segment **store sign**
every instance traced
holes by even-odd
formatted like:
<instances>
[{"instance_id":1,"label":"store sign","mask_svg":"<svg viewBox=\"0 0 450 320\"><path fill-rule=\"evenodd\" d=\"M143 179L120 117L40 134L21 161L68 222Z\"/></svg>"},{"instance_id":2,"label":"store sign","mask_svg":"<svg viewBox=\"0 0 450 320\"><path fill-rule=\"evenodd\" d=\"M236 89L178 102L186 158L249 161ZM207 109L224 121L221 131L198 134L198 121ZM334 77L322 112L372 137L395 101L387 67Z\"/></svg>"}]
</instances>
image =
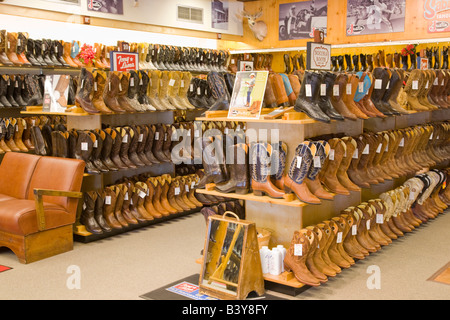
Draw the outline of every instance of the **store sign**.
<instances>
[{"instance_id":1,"label":"store sign","mask_svg":"<svg viewBox=\"0 0 450 320\"><path fill-rule=\"evenodd\" d=\"M306 66L308 70L331 70L331 45L327 44L308 42L307 45L307 66Z\"/></svg>"},{"instance_id":2,"label":"store sign","mask_svg":"<svg viewBox=\"0 0 450 320\"><path fill-rule=\"evenodd\" d=\"M120 72L132 70L138 70L139 68L139 58L138 53L120 52L111 52L110 60L111 62L111 71L118 71Z\"/></svg>"},{"instance_id":3,"label":"store sign","mask_svg":"<svg viewBox=\"0 0 450 320\"><path fill-rule=\"evenodd\" d=\"M450 32L450 1L446 0L424 0L424 17L428 22L427 29L429 33Z\"/></svg>"}]
</instances>

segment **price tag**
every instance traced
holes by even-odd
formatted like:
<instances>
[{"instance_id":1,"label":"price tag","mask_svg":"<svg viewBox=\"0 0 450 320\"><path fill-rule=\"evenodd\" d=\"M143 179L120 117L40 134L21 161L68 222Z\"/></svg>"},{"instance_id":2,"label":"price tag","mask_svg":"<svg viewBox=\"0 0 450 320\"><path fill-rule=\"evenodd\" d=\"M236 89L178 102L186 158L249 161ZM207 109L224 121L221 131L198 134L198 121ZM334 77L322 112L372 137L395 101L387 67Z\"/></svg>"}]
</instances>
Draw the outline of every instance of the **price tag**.
<instances>
[{"instance_id":1,"label":"price tag","mask_svg":"<svg viewBox=\"0 0 450 320\"><path fill-rule=\"evenodd\" d=\"M354 235L357 235L357 225L353 225L352 228L352 233L350 234Z\"/></svg>"},{"instance_id":2,"label":"price tag","mask_svg":"<svg viewBox=\"0 0 450 320\"><path fill-rule=\"evenodd\" d=\"M302 157L298 156L297 157L297 168L300 168L302 163Z\"/></svg>"},{"instance_id":3,"label":"price tag","mask_svg":"<svg viewBox=\"0 0 450 320\"><path fill-rule=\"evenodd\" d=\"M175 80L174 79L170 79L169 84L169 86L174 86L175 82Z\"/></svg>"},{"instance_id":4,"label":"price tag","mask_svg":"<svg viewBox=\"0 0 450 320\"><path fill-rule=\"evenodd\" d=\"M342 243L342 232L338 232L337 235L337 239L336 243Z\"/></svg>"},{"instance_id":5,"label":"price tag","mask_svg":"<svg viewBox=\"0 0 450 320\"><path fill-rule=\"evenodd\" d=\"M360 93L364 92L364 82L359 82L358 85L358 92L362 92Z\"/></svg>"},{"instance_id":6,"label":"price tag","mask_svg":"<svg viewBox=\"0 0 450 320\"><path fill-rule=\"evenodd\" d=\"M155 132L155 138L153 139L158 140L159 140L159 132Z\"/></svg>"},{"instance_id":7,"label":"price tag","mask_svg":"<svg viewBox=\"0 0 450 320\"><path fill-rule=\"evenodd\" d=\"M88 143L86 142L82 142L81 145L81 150L84 151L88 151Z\"/></svg>"},{"instance_id":8,"label":"price tag","mask_svg":"<svg viewBox=\"0 0 450 320\"><path fill-rule=\"evenodd\" d=\"M333 96L339 96L339 85L334 85L333 88Z\"/></svg>"},{"instance_id":9,"label":"price tag","mask_svg":"<svg viewBox=\"0 0 450 320\"><path fill-rule=\"evenodd\" d=\"M184 80L181 80L180 85L183 89L184 87Z\"/></svg>"},{"instance_id":10,"label":"price tag","mask_svg":"<svg viewBox=\"0 0 450 320\"><path fill-rule=\"evenodd\" d=\"M321 84L320 87L320 95L322 96L326 96L326 84Z\"/></svg>"},{"instance_id":11,"label":"price tag","mask_svg":"<svg viewBox=\"0 0 450 320\"><path fill-rule=\"evenodd\" d=\"M404 138L402 138L399 144L399 147L403 147L404 145Z\"/></svg>"},{"instance_id":12,"label":"price tag","mask_svg":"<svg viewBox=\"0 0 450 320\"><path fill-rule=\"evenodd\" d=\"M429 82L428 80L425 86L425 89L428 89L429 87Z\"/></svg>"},{"instance_id":13,"label":"price tag","mask_svg":"<svg viewBox=\"0 0 450 320\"><path fill-rule=\"evenodd\" d=\"M111 205L111 196L106 196L105 199L105 204L107 205Z\"/></svg>"},{"instance_id":14,"label":"price tag","mask_svg":"<svg viewBox=\"0 0 450 320\"><path fill-rule=\"evenodd\" d=\"M380 143L376 151L376 153L380 153L381 152L382 144Z\"/></svg>"},{"instance_id":15,"label":"price tag","mask_svg":"<svg viewBox=\"0 0 450 320\"><path fill-rule=\"evenodd\" d=\"M432 140L433 138L433 133L431 133L429 140Z\"/></svg>"},{"instance_id":16,"label":"price tag","mask_svg":"<svg viewBox=\"0 0 450 320\"><path fill-rule=\"evenodd\" d=\"M128 135L125 135L122 140L122 143L128 143Z\"/></svg>"},{"instance_id":17,"label":"price tag","mask_svg":"<svg viewBox=\"0 0 450 320\"><path fill-rule=\"evenodd\" d=\"M125 201L129 200L129 196L128 193L129 192L125 193L124 198Z\"/></svg>"},{"instance_id":18,"label":"price tag","mask_svg":"<svg viewBox=\"0 0 450 320\"><path fill-rule=\"evenodd\" d=\"M367 220L366 223L366 229L369 230L370 230L370 220Z\"/></svg>"},{"instance_id":19,"label":"price tag","mask_svg":"<svg viewBox=\"0 0 450 320\"><path fill-rule=\"evenodd\" d=\"M302 244L294 244L294 256L301 256L303 255L302 248L303 250Z\"/></svg>"},{"instance_id":20,"label":"price tag","mask_svg":"<svg viewBox=\"0 0 450 320\"><path fill-rule=\"evenodd\" d=\"M96 140L93 145L93 148L98 148L98 140Z\"/></svg>"},{"instance_id":21,"label":"price tag","mask_svg":"<svg viewBox=\"0 0 450 320\"><path fill-rule=\"evenodd\" d=\"M146 193L142 191L139 191L139 197L141 198L145 198L146 197Z\"/></svg>"},{"instance_id":22,"label":"price tag","mask_svg":"<svg viewBox=\"0 0 450 320\"><path fill-rule=\"evenodd\" d=\"M130 84L128 84L132 87L134 87L134 79L132 76L130 79Z\"/></svg>"},{"instance_id":23,"label":"price tag","mask_svg":"<svg viewBox=\"0 0 450 320\"><path fill-rule=\"evenodd\" d=\"M387 89L389 89L390 85L390 81L388 81L386 88Z\"/></svg>"},{"instance_id":24,"label":"price tag","mask_svg":"<svg viewBox=\"0 0 450 320\"><path fill-rule=\"evenodd\" d=\"M438 83L438 78L436 77L433 83L434 86L437 86L439 82Z\"/></svg>"},{"instance_id":25,"label":"price tag","mask_svg":"<svg viewBox=\"0 0 450 320\"><path fill-rule=\"evenodd\" d=\"M315 156L314 159L314 167L317 168L321 168L321 161L320 156Z\"/></svg>"},{"instance_id":26,"label":"price tag","mask_svg":"<svg viewBox=\"0 0 450 320\"><path fill-rule=\"evenodd\" d=\"M382 79L377 79L375 80L374 89L381 89L382 87Z\"/></svg>"},{"instance_id":27,"label":"price tag","mask_svg":"<svg viewBox=\"0 0 450 320\"><path fill-rule=\"evenodd\" d=\"M376 217L376 223L379 224L383 224L384 221L383 216L382 214L377 214Z\"/></svg>"},{"instance_id":28,"label":"price tag","mask_svg":"<svg viewBox=\"0 0 450 320\"><path fill-rule=\"evenodd\" d=\"M354 159L358 159L358 149L355 149L355 150L352 157Z\"/></svg>"},{"instance_id":29,"label":"price tag","mask_svg":"<svg viewBox=\"0 0 450 320\"><path fill-rule=\"evenodd\" d=\"M94 91L98 91L98 83L96 82L94 82Z\"/></svg>"},{"instance_id":30,"label":"price tag","mask_svg":"<svg viewBox=\"0 0 450 320\"><path fill-rule=\"evenodd\" d=\"M351 95L352 93L352 83L351 85L350 83L346 85L346 93L347 95Z\"/></svg>"},{"instance_id":31,"label":"price tag","mask_svg":"<svg viewBox=\"0 0 450 320\"><path fill-rule=\"evenodd\" d=\"M312 93L311 84L306 84L305 87L306 93L306 97L312 97Z\"/></svg>"},{"instance_id":32,"label":"price tag","mask_svg":"<svg viewBox=\"0 0 450 320\"><path fill-rule=\"evenodd\" d=\"M180 193L180 188L178 187L177 186L174 190L174 194L177 195L181 194Z\"/></svg>"},{"instance_id":33,"label":"price tag","mask_svg":"<svg viewBox=\"0 0 450 320\"><path fill-rule=\"evenodd\" d=\"M186 192L189 192L189 185L185 185L185 188Z\"/></svg>"},{"instance_id":34,"label":"price tag","mask_svg":"<svg viewBox=\"0 0 450 320\"><path fill-rule=\"evenodd\" d=\"M119 91L122 91L122 86L120 82L119 85Z\"/></svg>"},{"instance_id":35,"label":"price tag","mask_svg":"<svg viewBox=\"0 0 450 320\"><path fill-rule=\"evenodd\" d=\"M142 134L140 134L139 137L138 142L142 142L143 140L144 135Z\"/></svg>"},{"instance_id":36,"label":"price tag","mask_svg":"<svg viewBox=\"0 0 450 320\"><path fill-rule=\"evenodd\" d=\"M189 89L191 93L192 92L194 91L194 85L192 84L191 83L189 87L191 88Z\"/></svg>"},{"instance_id":37,"label":"price tag","mask_svg":"<svg viewBox=\"0 0 450 320\"><path fill-rule=\"evenodd\" d=\"M329 160L333 161L334 159L335 154L335 150L334 149L330 149L329 154Z\"/></svg>"},{"instance_id":38,"label":"price tag","mask_svg":"<svg viewBox=\"0 0 450 320\"><path fill-rule=\"evenodd\" d=\"M414 90L418 90L418 81L417 80L413 80L412 83L412 89Z\"/></svg>"},{"instance_id":39,"label":"price tag","mask_svg":"<svg viewBox=\"0 0 450 320\"><path fill-rule=\"evenodd\" d=\"M195 130L194 133L194 137L200 137L200 131L199 130Z\"/></svg>"},{"instance_id":40,"label":"price tag","mask_svg":"<svg viewBox=\"0 0 450 320\"><path fill-rule=\"evenodd\" d=\"M385 150L386 153L388 150L389 144L387 144Z\"/></svg>"},{"instance_id":41,"label":"price tag","mask_svg":"<svg viewBox=\"0 0 450 320\"><path fill-rule=\"evenodd\" d=\"M369 154L369 150L370 152L369 148L370 148L368 143L367 145L366 143L366 145L362 153L363 154Z\"/></svg>"},{"instance_id":42,"label":"price tag","mask_svg":"<svg viewBox=\"0 0 450 320\"><path fill-rule=\"evenodd\" d=\"M192 181L191 184L191 188L192 190L195 186L195 181Z\"/></svg>"},{"instance_id":43,"label":"price tag","mask_svg":"<svg viewBox=\"0 0 450 320\"><path fill-rule=\"evenodd\" d=\"M201 89L199 86L197 89L197 95L201 95Z\"/></svg>"}]
</instances>

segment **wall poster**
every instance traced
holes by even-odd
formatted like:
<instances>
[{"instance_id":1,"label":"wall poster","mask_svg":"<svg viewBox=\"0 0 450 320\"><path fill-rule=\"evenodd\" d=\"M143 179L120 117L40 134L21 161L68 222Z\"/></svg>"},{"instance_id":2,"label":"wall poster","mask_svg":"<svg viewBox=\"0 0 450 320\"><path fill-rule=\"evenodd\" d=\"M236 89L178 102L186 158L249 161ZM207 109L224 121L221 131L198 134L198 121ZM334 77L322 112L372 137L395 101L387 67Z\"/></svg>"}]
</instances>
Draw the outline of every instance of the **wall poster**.
<instances>
[{"instance_id":1,"label":"wall poster","mask_svg":"<svg viewBox=\"0 0 450 320\"><path fill-rule=\"evenodd\" d=\"M406 0L347 0L347 14L346 33L348 36L355 35L379 34L383 33L404 32L405 28L405 12Z\"/></svg>"},{"instance_id":2,"label":"wall poster","mask_svg":"<svg viewBox=\"0 0 450 320\"><path fill-rule=\"evenodd\" d=\"M122 15L123 13L123 0L88 0L87 2L88 10L97 12L106 13L117 14Z\"/></svg>"},{"instance_id":3,"label":"wall poster","mask_svg":"<svg viewBox=\"0 0 450 320\"><path fill-rule=\"evenodd\" d=\"M327 24L327 8L328 0L312 0L310 1L306 1L281 4L279 6L279 40L309 39L314 37L314 30L318 29L323 31L326 36Z\"/></svg>"}]
</instances>

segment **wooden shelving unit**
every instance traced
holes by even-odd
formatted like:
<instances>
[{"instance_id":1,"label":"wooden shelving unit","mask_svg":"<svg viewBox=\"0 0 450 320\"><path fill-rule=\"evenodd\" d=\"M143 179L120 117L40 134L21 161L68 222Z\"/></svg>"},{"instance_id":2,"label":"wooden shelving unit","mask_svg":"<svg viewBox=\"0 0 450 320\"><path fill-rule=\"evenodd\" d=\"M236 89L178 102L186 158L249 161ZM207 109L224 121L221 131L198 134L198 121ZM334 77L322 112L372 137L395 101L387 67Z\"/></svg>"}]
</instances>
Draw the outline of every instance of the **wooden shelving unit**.
<instances>
[{"instance_id":1,"label":"wooden shelving unit","mask_svg":"<svg viewBox=\"0 0 450 320\"><path fill-rule=\"evenodd\" d=\"M240 195L234 193L228 194L215 191L210 188L202 190L197 189L197 193L202 193L245 200L246 214L246 219L255 222L258 228L267 228L273 230L269 247L280 244L287 248L289 247L294 231L332 218L348 207L356 205L378 196L385 191L390 190L404 182L407 177L399 177L401 178L374 185L369 189L363 189L358 192L351 191L349 196L336 195L332 201L324 201L319 205L310 205L295 201L287 201L283 199L272 199L268 197L257 197L252 194ZM216 117L211 113L195 119L199 121L238 121L246 123L246 130L252 129L257 132L262 129L268 130L267 137L270 143L272 130L277 130L279 139L287 144L288 148L287 163L294 157L295 148L302 142L308 139L327 134L333 134L341 133L348 136L355 136L367 130L375 132L386 130L403 128L419 124L450 119L450 109L441 109L436 111L418 112L413 112L407 115L394 116L385 118L372 118L365 120L358 120L332 121L327 124L305 117L301 119L293 120L277 119L273 120L259 119L245 120L229 119L222 114ZM278 276L264 275L267 287L277 291L295 295L309 287L296 280L292 273L286 272Z\"/></svg>"}]
</instances>

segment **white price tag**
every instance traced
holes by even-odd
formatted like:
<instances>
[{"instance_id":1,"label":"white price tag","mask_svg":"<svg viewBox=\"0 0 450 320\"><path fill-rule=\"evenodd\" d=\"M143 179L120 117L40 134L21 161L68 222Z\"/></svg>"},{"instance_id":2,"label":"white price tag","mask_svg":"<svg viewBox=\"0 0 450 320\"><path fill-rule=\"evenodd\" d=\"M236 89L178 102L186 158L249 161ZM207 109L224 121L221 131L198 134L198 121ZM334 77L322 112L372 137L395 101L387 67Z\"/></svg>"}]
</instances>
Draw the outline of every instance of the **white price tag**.
<instances>
[{"instance_id":1,"label":"white price tag","mask_svg":"<svg viewBox=\"0 0 450 320\"><path fill-rule=\"evenodd\" d=\"M352 93L352 83L351 85L350 83L346 85L346 93L347 95L351 95Z\"/></svg>"},{"instance_id":2,"label":"white price tag","mask_svg":"<svg viewBox=\"0 0 450 320\"><path fill-rule=\"evenodd\" d=\"M142 191L139 191L139 197L141 198L145 198L146 197L146 193Z\"/></svg>"},{"instance_id":3,"label":"white price tag","mask_svg":"<svg viewBox=\"0 0 450 320\"><path fill-rule=\"evenodd\" d=\"M155 136L154 140L159 140L159 132L155 132Z\"/></svg>"},{"instance_id":4,"label":"white price tag","mask_svg":"<svg viewBox=\"0 0 450 320\"><path fill-rule=\"evenodd\" d=\"M194 137L200 137L200 131L199 130L195 130L194 133Z\"/></svg>"},{"instance_id":5,"label":"white price tag","mask_svg":"<svg viewBox=\"0 0 450 320\"><path fill-rule=\"evenodd\" d=\"M177 195L179 195L181 190L179 189L181 188L177 187L174 189L174 194Z\"/></svg>"},{"instance_id":6,"label":"white price tag","mask_svg":"<svg viewBox=\"0 0 450 320\"><path fill-rule=\"evenodd\" d=\"M98 83L96 82L94 82L94 91L98 91Z\"/></svg>"},{"instance_id":7,"label":"white price tag","mask_svg":"<svg viewBox=\"0 0 450 320\"><path fill-rule=\"evenodd\" d=\"M335 150L334 149L330 149L329 154L329 160L333 161L334 159L335 154Z\"/></svg>"},{"instance_id":8,"label":"white price tag","mask_svg":"<svg viewBox=\"0 0 450 320\"><path fill-rule=\"evenodd\" d=\"M98 140L96 140L93 145L93 148L98 148Z\"/></svg>"},{"instance_id":9,"label":"white price tag","mask_svg":"<svg viewBox=\"0 0 450 320\"><path fill-rule=\"evenodd\" d=\"M339 96L339 85L334 85L333 88L333 96Z\"/></svg>"},{"instance_id":10,"label":"white price tag","mask_svg":"<svg viewBox=\"0 0 450 320\"><path fill-rule=\"evenodd\" d=\"M428 89L429 87L429 82L428 80L425 86L425 89Z\"/></svg>"},{"instance_id":11,"label":"white price tag","mask_svg":"<svg viewBox=\"0 0 450 320\"><path fill-rule=\"evenodd\" d=\"M433 133L431 133L429 140L432 140L433 138Z\"/></svg>"},{"instance_id":12,"label":"white price tag","mask_svg":"<svg viewBox=\"0 0 450 320\"><path fill-rule=\"evenodd\" d=\"M382 79L377 79L375 80L374 89L381 89L382 87Z\"/></svg>"},{"instance_id":13,"label":"white price tag","mask_svg":"<svg viewBox=\"0 0 450 320\"><path fill-rule=\"evenodd\" d=\"M134 87L134 78L130 78L130 84L128 84L132 87Z\"/></svg>"},{"instance_id":14,"label":"white price tag","mask_svg":"<svg viewBox=\"0 0 450 320\"><path fill-rule=\"evenodd\" d=\"M189 192L189 185L185 185L185 188L186 192Z\"/></svg>"},{"instance_id":15,"label":"white price tag","mask_svg":"<svg viewBox=\"0 0 450 320\"><path fill-rule=\"evenodd\" d=\"M190 84L189 88L190 86L190 92L193 92L194 90L194 85L192 84Z\"/></svg>"},{"instance_id":16,"label":"white price tag","mask_svg":"<svg viewBox=\"0 0 450 320\"><path fill-rule=\"evenodd\" d=\"M314 167L317 168L321 168L321 161L320 156L315 156L314 159Z\"/></svg>"},{"instance_id":17,"label":"white price tag","mask_svg":"<svg viewBox=\"0 0 450 320\"><path fill-rule=\"evenodd\" d=\"M326 84L321 84L320 87L320 95L322 96L326 96Z\"/></svg>"},{"instance_id":18,"label":"white price tag","mask_svg":"<svg viewBox=\"0 0 450 320\"><path fill-rule=\"evenodd\" d=\"M412 89L414 90L418 90L418 81L417 80L413 80L412 83Z\"/></svg>"},{"instance_id":19,"label":"white price tag","mask_svg":"<svg viewBox=\"0 0 450 320\"><path fill-rule=\"evenodd\" d=\"M358 159L358 149L355 149L355 150L352 157L354 159Z\"/></svg>"},{"instance_id":20,"label":"white price tag","mask_svg":"<svg viewBox=\"0 0 450 320\"><path fill-rule=\"evenodd\" d=\"M434 86L437 86L439 82L438 83L438 78L436 77L433 83Z\"/></svg>"},{"instance_id":21,"label":"white price tag","mask_svg":"<svg viewBox=\"0 0 450 320\"><path fill-rule=\"evenodd\" d=\"M174 79L170 79L169 84L169 86L174 86L175 82L175 80Z\"/></svg>"},{"instance_id":22,"label":"white price tag","mask_svg":"<svg viewBox=\"0 0 450 320\"><path fill-rule=\"evenodd\" d=\"M140 134L139 137L138 142L142 142L143 140L144 135L142 134Z\"/></svg>"},{"instance_id":23,"label":"white price tag","mask_svg":"<svg viewBox=\"0 0 450 320\"><path fill-rule=\"evenodd\" d=\"M362 92L360 93L364 92L364 82L359 82L358 85L358 92Z\"/></svg>"},{"instance_id":24,"label":"white price tag","mask_svg":"<svg viewBox=\"0 0 450 320\"><path fill-rule=\"evenodd\" d=\"M342 243L342 235L343 233L342 232L338 232L337 235L337 239L336 243Z\"/></svg>"},{"instance_id":25,"label":"white price tag","mask_svg":"<svg viewBox=\"0 0 450 320\"><path fill-rule=\"evenodd\" d=\"M294 244L294 256L301 256L303 255L302 248L303 250L302 244Z\"/></svg>"},{"instance_id":26,"label":"white price tag","mask_svg":"<svg viewBox=\"0 0 450 320\"><path fill-rule=\"evenodd\" d=\"M387 89L389 89L390 85L390 81L388 81L386 88Z\"/></svg>"},{"instance_id":27,"label":"white price tag","mask_svg":"<svg viewBox=\"0 0 450 320\"><path fill-rule=\"evenodd\" d=\"M129 192L125 193L124 198L125 201L129 200L129 196L128 193Z\"/></svg>"},{"instance_id":28,"label":"white price tag","mask_svg":"<svg viewBox=\"0 0 450 320\"><path fill-rule=\"evenodd\" d=\"M128 143L128 135L125 135L122 140L122 143Z\"/></svg>"},{"instance_id":29,"label":"white price tag","mask_svg":"<svg viewBox=\"0 0 450 320\"><path fill-rule=\"evenodd\" d=\"M370 220L367 220L366 223L366 229L369 230L370 230Z\"/></svg>"},{"instance_id":30,"label":"white price tag","mask_svg":"<svg viewBox=\"0 0 450 320\"><path fill-rule=\"evenodd\" d=\"M380 143L376 151L376 153L380 153L381 152L382 144Z\"/></svg>"},{"instance_id":31,"label":"white price tag","mask_svg":"<svg viewBox=\"0 0 450 320\"><path fill-rule=\"evenodd\" d=\"M184 87L184 80L181 80L180 83L180 85L183 89Z\"/></svg>"},{"instance_id":32,"label":"white price tag","mask_svg":"<svg viewBox=\"0 0 450 320\"><path fill-rule=\"evenodd\" d=\"M383 224L384 221L383 216L382 214L377 214L376 217L376 223L379 224Z\"/></svg>"},{"instance_id":33,"label":"white price tag","mask_svg":"<svg viewBox=\"0 0 450 320\"><path fill-rule=\"evenodd\" d=\"M353 225L352 228L352 233L350 234L354 235L357 235L357 225Z\"/></svg>"},{"instance_id":34,"label":"white price tag","mask_svg":"<svg viewBox=\"0 0 450 320\"><path fill-rule=\"evenodd\" d=\"M297 157L297 168L300 168L302 163L302 157L298 156Z\"/></svg>"},{"instance_id":35,"label":"white price tag","mask_svg":"<svg viewBox=\"0 0 450 320\"><path fill-rule=\"evenodd\" d=\"M111 196L106 196L105 199L105 204L107 205L111 205Z\"/></svg>"},{"instance_id":36,"label":"white price tag","mask_svg":"<svg viewBox=\"0 0 450 320\"><path fill-rule=\"evenodd\" d=\"M312 93L311 84L306 84L305 87L306 93L306 97L312 97Z\"/></svg>"},{"instance_id":37,"label":"white price tag","mask_svg":"<svg viewBox=\"0 0 450 320\"><path fill-rule=\"evenodd\" d=\"M399 147L403 147L404 145L404 138L402 138L399 144Z\"/></svg>"},{"instance_id":38,"label":"white price tag","mask_svg":"<svg viewBox=\"0 0 450 320\"><path fill-rule=\"evenodd\" d=\"M83 151L87 151L88 149L88 143L86 142L82 142L81 145L81 150Z\"/></svg>"},{"instance_id":39,"label":"white price tag","mask_svg":"<svg viewBox=\"0 0 450 320\"><path fill-rule=\"evenodd\" d=\"M362 153L363 154L369 154L370 149L369 144L366 144L366 145Z\"/></svg>"}]
</instances>

